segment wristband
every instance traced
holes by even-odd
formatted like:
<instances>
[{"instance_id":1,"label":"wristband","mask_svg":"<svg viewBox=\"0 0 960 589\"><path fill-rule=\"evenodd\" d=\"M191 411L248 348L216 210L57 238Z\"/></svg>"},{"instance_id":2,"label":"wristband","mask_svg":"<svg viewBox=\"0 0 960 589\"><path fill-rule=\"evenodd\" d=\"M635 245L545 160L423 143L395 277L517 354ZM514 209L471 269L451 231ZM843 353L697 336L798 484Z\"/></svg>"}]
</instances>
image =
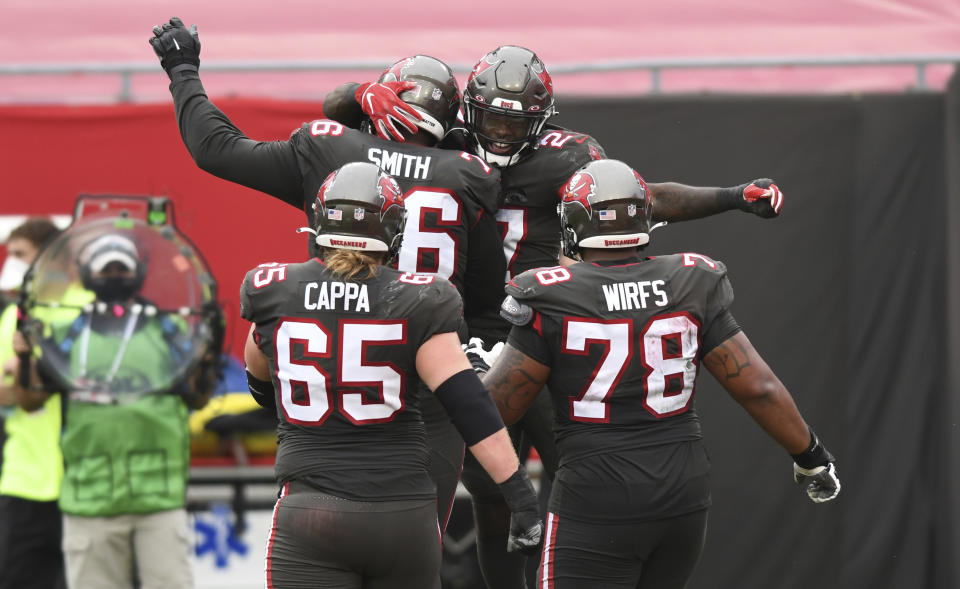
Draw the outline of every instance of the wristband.
<instances>
[{"instance_id":1,"label":"wristband","mask_svg":"<svg viewBox=\"0 0 960 589\"><path fill-rule=\"evenodd\" d=\"M835 461L834 457L820 442L813 430L808 426L811 437L810 443L807 449L802 453L792 455L795 463L802 468L809 470Z\"/></svg>"},{"instance_id":2,"label":"wristband","mask_svg":"<svg viewBox=\"0 0 960 589\"><path fill-rule=\"evenodd\" d=\"M520 464L517 470L507 479L498 485L501 492L511 512L515 513L526 510L532 510L536 511L538 509L536 492L524 466Z\"/></svg>"},{"instance_id":3,"label":"wristband","mask_svg":"<svg viewBox=\"0 0 960 589\"><path fill-rule=\"evenodd\" d=\"M198 66L187 63L183 63L176 66L172 67L168 73L171 82L175 82L184 79L198 79L199 77Z\"/></svg>"},{"instance_id":4,"label":"wristband","mask_svg":"<svg viewBox=\"0 0 960 589\"><path fill-rule=\"evenodd\" d=\"M737 186L718 189L718 195L717 200L723 210L742 209L745 202L743 198L743 191L748 184L742 184Z\"/></svg>"}]
</instances>

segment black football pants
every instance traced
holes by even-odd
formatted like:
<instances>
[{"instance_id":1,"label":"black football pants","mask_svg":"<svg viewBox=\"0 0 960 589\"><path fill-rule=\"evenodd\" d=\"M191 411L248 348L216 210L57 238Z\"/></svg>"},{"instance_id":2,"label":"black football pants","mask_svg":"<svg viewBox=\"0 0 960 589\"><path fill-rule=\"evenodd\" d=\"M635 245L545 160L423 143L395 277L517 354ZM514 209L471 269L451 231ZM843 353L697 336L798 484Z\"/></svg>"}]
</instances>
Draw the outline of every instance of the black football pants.
<instances>
[{"instance_id":1,"label":"black football pants","mask_svg":"<svg viewBox=\"0 0 960 589\"><path fill-rule=\"evenodd\" d=\"M277 501L267 547L267 589L426 589L434 586L439 576L441 547L434 500L367 502L353 501L327 495L292 482L286 494Z\"/></svg>"},{"instance_id":2,"label":"black football pants","mask_svg":"<svg viewBox=\"0 0 960 589\"><path fill-rule=\"evenodd\" d=\"M562 518L552 513L547 514L544 544L542 551L537 586L545 586L554 589L685 589L703 550L707 521L707 509L650 522L592 523Z\"/></svg>"}]
</instances>

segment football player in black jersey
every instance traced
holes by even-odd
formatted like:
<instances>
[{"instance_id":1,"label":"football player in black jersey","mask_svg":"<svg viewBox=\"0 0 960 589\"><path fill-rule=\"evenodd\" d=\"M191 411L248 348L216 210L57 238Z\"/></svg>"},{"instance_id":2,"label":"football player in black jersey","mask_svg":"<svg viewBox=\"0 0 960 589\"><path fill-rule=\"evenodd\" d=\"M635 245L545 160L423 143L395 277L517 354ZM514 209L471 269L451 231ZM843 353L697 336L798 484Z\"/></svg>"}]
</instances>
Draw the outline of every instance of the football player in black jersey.
<instances>
[{"instance_id":1,"label":"football player in black jersey","mask_svg":"<svg viewBox=\"0 0 960 589\"><path fill-rule=\"evenodd\" d=\"M469 76L463 97L465 128L448 134L442 145L473 152L500 169L504 199L497 213L507 270L506 281L526 270L558 263L560 235L557 211L559 189L573 173L588 162L606 157L603 148L592 136L548 124L556 111L551 77L540 59L529 49L515 46L503 46L483 55ZM772 180L760 179L730 188L693 187L671 182L649 185L654 221L674 222L699 218L736 208L763 217L777 217L783 204L783 194ZM506 555L500 548L507 531L506 509L494 486L468 456L462 478L473 499L478 535L478 549L482 571L490 589L522 588L522 557ZM412 128L417 122L417 113L395 117L398 99L386 89L367 84L344 84L329 95L323 104L326 115L354 127L367 116L381 133L388 123L398 122ZM556 451L550 426L549 396L544 394L535 407L511 428L511 433L536 447L547 475L551 478L556 466ZM484 349L504 340L510 328L491 307L467 319L473 348L482 354Z\"/></svg>"},{"instance_id":2,"label":"football player in black jersey","mask_svg":"<svg viewBox=\"0 0 960 589\"><path fill-rule=\"evenodd\" d=\"M392 141L324 119L305 123L286 141L255 141L248 138L207 98L198 74L200 42L195 29L187 29L178 18L156 28L150 41L171 79L170 87L183 140L198 165L212 174L266 193L305 211L310 226L316 221L308 207L329 172L351 161L371 161L393 175L403 189L405 206L409 214L396 266L401 270L431 273L450 280L463 296L467 321L475 316L495 314L503 297L499 286L505 271L505 259L488 254L501 246L496 217L499 194L499 171L477 156L463 152L430 148L455 125L460 105L460 92L453 74L445 64L429 56L419 55L398 61L361 97L366 105L377 99L378 92L400 101L389 110L399 117L417 115L417 125L396 132L406 143ZM424 407L432 455L431 472L438 488L438 509L442 530L449 518L464 458L464 444L439 405L429 396Z\"/></svg>"},{"instance_id":3,"label":"football player in black jersey","mask_svg":"<svg viewBox=\"0 0 960 589\"><path fill-rule=\"evenodd\" d=\"M462 350L458 333L463 321L459 294L448 281L438 275L396 271L384 265L401 249L405 211L399 184L372 163L352 162L333 172L323 183L314 201L315 234L321 255L299 264L269 263L248 271L241 288L241 315L253 323L245 349L249 389L260 404L276 409L279 420L276 474L281 489L268 542L266 571L268 587L391 588L423 589L438 582L441 551L435 487L428 474L429 455L421 413L423 384L437 397L471 450L508 499L515 518L510 550L537 551L543 527L533 486L517 457L498 412Z\"/></svg>"},{"instance_id":4,"label":"football player in black jersey","mask_svg":"<svg viewBox=\"0 0 960 589\"><path fill-rule=\"evenodd\" d=\"M652 211L646 185L640 175L623 162L602 160L589 163L571 177L562 190L561 221L565 254L582 262L530 270L510 281L501 312L513 325L506 345L484 378L507 424L519 419L546 384L553 398L554 422L560 459L550 499L539 576L542 585L558 589L605 587L679 589L685 587L701 553L710 501L707 458L694 402L695 383L701 362L753 419L794 458L794 477L814 502L831 501L841 490L833 459L801 416L789 392L763 360L728 310L734 296L723 263L695 252L646 258L639 253L649 241Z\"/></svg>"}]
</instances>

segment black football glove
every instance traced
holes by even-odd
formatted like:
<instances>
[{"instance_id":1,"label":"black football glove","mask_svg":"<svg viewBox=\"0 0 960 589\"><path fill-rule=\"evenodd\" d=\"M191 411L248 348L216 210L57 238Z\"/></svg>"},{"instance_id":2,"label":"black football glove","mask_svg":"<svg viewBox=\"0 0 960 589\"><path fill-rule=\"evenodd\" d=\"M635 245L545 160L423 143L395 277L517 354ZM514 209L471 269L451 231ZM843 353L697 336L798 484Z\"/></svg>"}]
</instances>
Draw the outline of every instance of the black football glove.
<instances>
[{"instance_id":1,"label":"black football glove","mask_svg":"<svg viewBox=\"0 0 960 589\"><path fill-rule=\"evenodd\" d=\"M542 540L544 525L539 513L539 503L534 489L524 466L520 465L515 473L505 481L499 484L500 489L511 512L510 529L507 545L507 552L519 552L526 555L532 555L538 552Z\"/></svg>"},{"instance_id":2,"label":"black football glove","mask_svg":"<svg viewBox=\"0 0 960 589\"><path fill-rule=\"evenodd\" d=\"M841 486L836 472L834 456L824 447L813 430L808 426L810 434L810 442L807 449L803 453L792 455L794 462L794 480L805 490L812 501L816 503L821 503L832 500L839 494Z\"/></svg>"},{"instance_id":3,"label":"black football glove","mask_svg":"<svg viewBox=\"0 0 960 589\"><path fill-rule=\"evenodd\" d=\"M161 65L168 75L172 76L174 68L186 64L198 69L200 62L199 57L201 46L195 24L188 29L178 17L173 17L166 23L153 27L153 36L148 41L161 61Z\"/></svg>"},{"instance_id":4,"label":"black football glove","mask_svg":"<svg viewBox=\"0 0 960 589\"><path fill-rule=\"evenodd\" d=\"M480 338L475 337L470 339L469 343L463 345L463 349L475 372L482 375L487 372L502 350L504 346L503 342L498 342L492 346L489 350L485 349L485 342Z\"/></svg>"},{"instance_id":5,"label":"black football glove","mask_svg":"<svg viewBox=\"0 0 960 589\"><path fill-rule=\"evenodd\" d=\"M785 199L784 194L772 179L762 178L730 188L722 189L722 196L729 204L730 208L737 208L764 218L771 218L779 216Z\"/></svg>"},{"instance_id":6,"label":"black football glove","mask_svg":"<svg viewBox=\"0 0 960 589\"><path fill-rule=\"evenodd\" d=\"M812 469L806 469L794 463L794 479L800 486L804 488L811 500L816 503L822 503L832 500L839 494L841 487L836 471L835 465L831 462L824 466L819 466Z\"/></svg>"}]
</instances>

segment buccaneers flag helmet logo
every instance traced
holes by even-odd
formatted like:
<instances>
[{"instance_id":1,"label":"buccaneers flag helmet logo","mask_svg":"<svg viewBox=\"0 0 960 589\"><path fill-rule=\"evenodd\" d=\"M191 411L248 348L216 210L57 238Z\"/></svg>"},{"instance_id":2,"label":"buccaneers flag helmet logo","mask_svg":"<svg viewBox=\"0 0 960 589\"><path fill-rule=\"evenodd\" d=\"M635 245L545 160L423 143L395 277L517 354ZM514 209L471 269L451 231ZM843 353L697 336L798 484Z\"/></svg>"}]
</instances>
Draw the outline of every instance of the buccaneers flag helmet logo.
<instances>
[{"instance_id":1,"label":"buccaneers flag helmet logo","mask_svg":"<svg viewBox=\"0 0 960 589\"><path fill-rule=\"evenodd\" d=\"M318 202L321 207L325 207L325 198L326 194L333 185L337 174L336 170L328 175L319 189L316 197Z\"/></svg>"},{"instance_id":2,"label":"buccaneers flag helmet logo","mask_svg":"<svg viewBox=\"0 0 960 589\"><path fill-rule=\"evenodd\" d=\"M388 210L393 206L398 206L403 207L403 203L402 194L398 184L393 178L385 174L381 174L378 183L378 193L381 199L380 218L383 220Z\"/></svg>"},{"instance_id":3,"label":"buccaneers flag helmet logo","mask_svg":"<svg viewBox=\"0 0 960 589\"><path fill-rule=\"evenodd\" d=\"M588 218L592 218L592 210L589 198L596 194L596 181L590 173L586 172L578 172L572 176L562 190L562 199L564 203L570 203L577 202L584 208L587 214Z\"/></svg>"}]
</instances>

